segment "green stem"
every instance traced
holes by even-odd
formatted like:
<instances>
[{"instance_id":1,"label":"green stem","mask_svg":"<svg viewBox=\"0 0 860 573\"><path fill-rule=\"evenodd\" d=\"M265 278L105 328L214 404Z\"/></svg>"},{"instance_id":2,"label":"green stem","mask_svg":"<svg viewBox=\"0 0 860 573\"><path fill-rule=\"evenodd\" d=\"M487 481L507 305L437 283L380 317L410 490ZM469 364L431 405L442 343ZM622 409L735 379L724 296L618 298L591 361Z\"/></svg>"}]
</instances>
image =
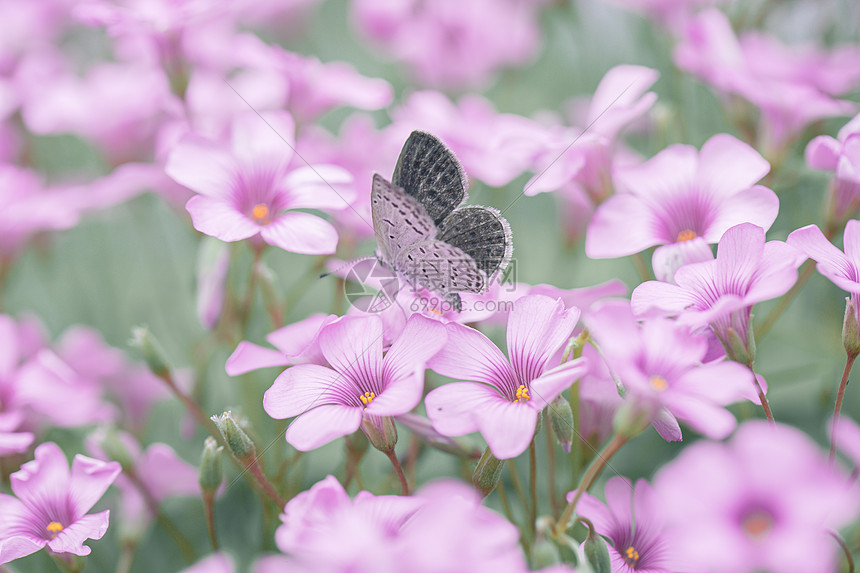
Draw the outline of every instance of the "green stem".
<instances>
[{"instance_id":1,"label":"green stem","mask_svg":"<svg viewBox=\"0 0 860 573\"><path fill-rule=\"evenodd\" d=\"M129 573L130 570L133 563L137 546L137 541L127 540L122 543L121 551L116 568L115 573Z\"/></svg>"},{"instance_id":2,"label":"green stem","mask_svg":"<svg viewBox=\"0 0 860 573\"><path fill-rule=\"evenodd\" d=\"M286 504L286 500L279 494L274 486L266 477L261 468L257 457L253 455L247 463L239 461L244 464L248 471L255 479L262 490L279 508L283 509Z\"/></svg>"},{"instance_id":3,"label":"green stem","mask_svg":"<svg viewBox=\"0 0 860 573\"><path fill-rule=\"evenodd\" d=\"M510 505L504 485L502 480L500 480L497 485L496 490L498 491L499 497L503 507L503 509L507 518L512 524L516 524Z\"/></svg>"},{"instance_id":4,"label":"green stem","mask_svg":"<svg viewBox=\"0 0 860 573\"><path fill-rule=\"evenodd\" d=\"M214 510L215 492L204 492L202 497L204 506L205 517L209 536L213 551L218 551L219 547L214 516Z\"/></svg>"},{"instance_id":5,"label":"green stem","mask_svg":"<svg viewBox=\"0 0 860 573\"><path fill-rule=\"evenodd\" d=\"M386 453L393 466L396 473L400 481L402 493L402 495L407 496L409 495L409 491L408 484L401 465L393 449Z\"/></svg>"},{"instance_id":6,"label":"green stem","mask_svg":"<svg viewBox=\"0 0 860 573\"><path fill-rule=\"evenodd\" d=\"M553 433L548 427L545 432L547 445L548 466L547 469L547 486L549 490L550 504L553 516L559 512L559 503L556 488L555 471L555 442L553 437ZM578 439L574 436L574 442Z\"/></svg>"},{"instance_id":7,"label":"green stem","mask_svg":"<svg viewBox=\"0 0 860 573\"><path fill-rule=\"evenodd\" d=\"M524 511L527 513L528 504L524 488L516 466L515 460L512 458L507 460L509 471L513 485Z\"/></svg>"},{"instance_id":8,"label":"green stem","mask_svg":"<svg viewBox=\"0 0 860 573\"><path fill-rule=\"evenodd\" d=\"M846 573L854 573L855 569L852 553L850 549L842 538L837 532L833 531L827 531L836 541L845 555L848 568Z\"/></svg>"},{"instance_id":9,"label":"green stem","mask_svg":"<svg viewBox=\"0 0 860 573\"><path fill-rule=\"evenodd\" d=\"M772 328L778 319L789 306L793 300L813 274L815 270L815 260L809 259L802 265L799 277L797 281L786 294L781 297L777 305L763 320L760 325L756 326L754 330L759 343Z\"/></svg>"},{"instance_id":10,"label":"green stem","mask_svg":"<svg viewBox=\"0 0 860 573\"><path fill-rule=\"evenodd\" d=\"M555 537L562 535L566 530L570 522L580 498L593 484L604 467L608 464L608 460L627 442L627 437L623 436L619 434L615 434L610 441L592 461L579 484L575 495L556 524L554 530Z\"/></svg>"},{"instance_id":11,"label":"green stem","mask_svg":"<svg viewBox=\"0 0 860 573\"><path fill-rule=\"evenodd\" d=\"M856 354L852 355L848 355L837 395L832 424L831 441L829 456L831 464L834 460L837 447L837 439L836 432L845 392L849 380L849 376L855 360L857 356Z\"/></svg>"},{"instance_id":12,"label":"green stem","mask_svg":"<svg viewBox=\"0 0 860 573\"><path fill-rule=\"evenodd\" d=\"M531 540L535 540L536 530L536 522L538 510L537 487L536 450L535 438L533 438L529 448L529 486L530 502L528 508L528 522L527 527L529 536ZM548 427L544 430L547 434L551 434Z\"/></svg>"}]
</instances>

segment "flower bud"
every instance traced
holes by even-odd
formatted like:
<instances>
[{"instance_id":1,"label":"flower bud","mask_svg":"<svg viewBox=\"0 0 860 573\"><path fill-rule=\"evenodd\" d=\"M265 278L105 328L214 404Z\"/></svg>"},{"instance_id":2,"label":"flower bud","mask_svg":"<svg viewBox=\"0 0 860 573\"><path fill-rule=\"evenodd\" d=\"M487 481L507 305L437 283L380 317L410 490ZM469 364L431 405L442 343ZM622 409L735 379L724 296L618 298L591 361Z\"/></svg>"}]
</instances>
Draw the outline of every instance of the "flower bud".
<instances>
[{"instance_id":1,"label":"flower bud","mask_svg":"<svg viewBox=\"0 0 860 573\"><path fill-rule=\"evenodd\" d=\"M144 360L151 371L157 376L163 378L169 376L170 370L164 349L158 341L149 330L147 326L140 326L132 329L132 338L128 343L133 347L138 348L141 352Z\"/></svg>"},{"instance_id":2,"label":"flower bud","mask_svg":"<svg viewBox=\"0 0 860 573\"><path fill-rule=\"evenodd\" d=\"M574 416L569 401L559 394L550 404L547 411L551 427L558 443L563 448L566 453L570 452L573 439L574 439Z\"/></svg>"},{"instance_id":3,"label":"flower bud","mask_svg":"<svg viewBox=\"0 0 860 573\"><path fill-rule=\"evenodd\" d=\"M579 519L588 526L589 532L583 547L586 559L595 573L611 573L611 562L606 542L601 536L597 534L589 520L581 518Z\"/></svg>"},{"instance_id":4,"label":"flower bud","mask_svg":"<svg viewBox=\"0 0 860 573\"><path fill-rule=\"evenodd\" d=\"M220 416L212 416L211 418L222 435L231 453L238 459L243 461L254 457L256 453L256 449L253 442L247 434L239 425L233 417L231 412L227 411Z\"/></svg>"},{"instance_id":5,"label":"flower bud","mask_svg":"<svg viewBox=\"0 0 860 573\"><path fill-rule=\"evenodd\" d=\"M843 344L847 354L852 357L860 354L860 334L858 327L857 311L854 301L850 298L846 298L846 307L843 324L842 335Z\"/></svg>"},{"instance_id":6,"label":"flower bud","mask_svg":"<svg viewBox=\"0 0 860 573\"><path fill-rule=\"evenodd\" d=\"M613 419L613 427L614 433L628 439L634 437L644 431L652 422L656 413L653 405L646 401L633 398L628 395L617 410Z\"/></svg>"},{"instance_id":7,"label":"flower bud","mask_svg":"<svg viewBox=\"0 0 860 573\"><path fill-rule=\"evenodd\" d=\"M199 472L199 483L202 491L207 494L213 494L220 487L223 478L222 465L222 455L223 447L217 445L216 440L210 436L206 438L203 451L201 457Z\"/></svg>"},{"instance_id":8,"label":"flower bud","mask_svg":"<svg viewBox=\"0 0 860 573\"><path fill-rule=\"evenodd\" d=\"M500 478L504 461L494 458L488 446L484 452L475 468L472 479L473 484L480 492L485 497L495 488Z\"/></svg>"},{"instance_id":9,"label":"flower bud","mask_svg":"<svg viewBox=\"0 0 860 573\"><path fill-rule=\"evenodd\" d=\"M371 444L380 451L387 454L393 451L397 440L397 432L393 418L386 416L381 417L377 416L366 416L362 421L361 428L367 436Z\"/></svg>"}]
</instances>

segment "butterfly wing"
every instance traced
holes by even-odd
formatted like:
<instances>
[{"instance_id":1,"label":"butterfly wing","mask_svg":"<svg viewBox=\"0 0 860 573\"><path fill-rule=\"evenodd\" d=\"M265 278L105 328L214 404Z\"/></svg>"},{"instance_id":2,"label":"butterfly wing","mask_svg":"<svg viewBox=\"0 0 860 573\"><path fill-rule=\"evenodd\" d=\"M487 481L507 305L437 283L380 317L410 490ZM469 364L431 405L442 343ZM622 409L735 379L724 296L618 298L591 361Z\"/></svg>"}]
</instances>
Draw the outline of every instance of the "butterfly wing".
<instances>
[{"instance_id":1,"label":"butterfly wing","mask_svg":"<svg viewBox=\"0 0 860 573\"><path fill-rule=\"evenodd\" d=\"M393 185L401 188L423 206L435 225L439 225L465 199L468 180L464 170L455 156L438 138L425 132L413 131L402 148L392 178Z\"/></svg>"},{"instance_id":2,"label":"butterfly wing","mask_svg":"<svg viewBox=\"0 0 860 573\"><path fill-rule=\"evenodd\" d=\"M474 259L462 250L445 242L435 239L416 243L404 248L399 254L395 262L396 268L410 280L420 286L440 294L459 312L461 308L460 292L470 292L479 293L485 291L487 282L485 273L479 269Z\"/></svg>"},{"instance_id":3,"label":"butterfly wing","mask_svg":"<svg viewBox=\"0 0 860 573\"><path fill-rule=\"evenodd\" d=\"M383 262L396 269L395 262L404 247L423 241L430 240L435 236L437 229L423 207L413 198L377 174L374 174L371 195L371 210L374 230Z\"/></svg>"},{"instance_id":4,"label":"butterfly wing","mask_svg":"<svg viewBox=\"0 0 860 573\"><path fill-rule=\"evenodd\" d=\"M497 209L481 206L464 206L457 209L444 219L439 227L436 239L443 241L461 250L472 258L479 269L483 271L489 280L504 270L511 261L513 248L511 230L508 222Z\"/></svg>"}]
</instances>

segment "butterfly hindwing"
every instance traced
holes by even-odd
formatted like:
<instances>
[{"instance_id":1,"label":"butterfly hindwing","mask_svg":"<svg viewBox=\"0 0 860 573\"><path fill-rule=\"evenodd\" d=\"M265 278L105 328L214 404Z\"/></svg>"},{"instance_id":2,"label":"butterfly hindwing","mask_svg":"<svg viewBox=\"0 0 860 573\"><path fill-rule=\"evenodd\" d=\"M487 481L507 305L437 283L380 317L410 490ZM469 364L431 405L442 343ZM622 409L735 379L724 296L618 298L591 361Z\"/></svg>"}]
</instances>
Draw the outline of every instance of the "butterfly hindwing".
<instances>
[{"instance_id":1,"label":"butterfly hindwing","mask_svg":"<svg viewBox=\"0 0 860 573\"><path fill-rule=\"evenodd\" d=\"M434 239L413 244L401 250L395 262L395 267L417 285L438 293L444 297L458 312L461 307L459 292L481 293L486 289L486 274L478 268L473 258L460 249L442 241Z\"/></svg>"},{"instance_id":2,"label":"butterfly hindwing","mask_svg":"<svg viewBox=\"0 0 860 573\"><path fill-rule=\"evenodd\" d=\"M378 174L374 174L371 196L371 210L374 228L383 261L392 265L404 246L431 239L435 236L437 229L421 205L401 189L397 188Z\"/></svg>"},{"instance_id":3,"label":"butterfly hindwing","mask_svg":"<svg viewBox=\"0 0 860 573\"><path fill-rule=\"evenodd\" d=\"M422 205L434 223L438 225L464 201L466 194L467 179L463 169L456 157L439 139L425 132L413 131L402 148L392 178L394 186L402 188Z\"/></svg>"},{"instance_id":4,"label":"butterfly hindwing","mask_svg":"<svg viewBox=\"0 0 860 573\"><path fill-rule=\"evenodd\" d=\"M512 238L509 224L501 215L498 210L482 206L463 206L451 213L440 225L436 238L458 248L474 259L477 267L485 273L486 277L491 278L498 272L504 271L511 259L512 253Z\"/></svg>"}]
</instances>

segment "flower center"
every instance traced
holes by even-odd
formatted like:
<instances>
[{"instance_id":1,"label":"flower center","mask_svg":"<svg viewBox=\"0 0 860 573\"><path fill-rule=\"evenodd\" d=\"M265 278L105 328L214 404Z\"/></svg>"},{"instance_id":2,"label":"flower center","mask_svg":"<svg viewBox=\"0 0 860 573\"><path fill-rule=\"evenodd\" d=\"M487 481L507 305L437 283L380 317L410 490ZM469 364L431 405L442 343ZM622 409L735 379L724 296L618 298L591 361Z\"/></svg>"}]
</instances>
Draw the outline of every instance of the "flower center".
<instances>
[{"instance_id":1,"label":"flower center","mask_svg":"<svg viewBox=\"0 0 860 573\"><path fill-rule=\"evenodd\" d=\"M689 229L687 229L680 232L677 236L677 242L685 242L696 238L697 236L695 232Z\"/></svg>"},{"instance_id":2,"label":"flower center","mask_svg":"<svg viewBox=\"0 0 860 573\"><path fill-rule=\"evenodd\" d=\"M652 376L650 379L650 383L653 389L659 392L664 392L668 387L668 383L664 377L658 376Z\"/></svg>"},{"instance_id":3,"label":"flower center","mask_svg":"<svg viewBox=\"0 0 860 573\"><path fill-rule=\"evenodd\" d=\"M369 405L373 400L376 397L374 392L365 392L364 394L359 396L360 399L365 406Z\"/></svg>"},{"instance_id":4,"label":"flower center","mask_svg":"<svg viewBox=\"0 0 860 573\"><path fill-rule=\"evenodd\" d=\"M270 223L269 216L270 211L268 206L263 203L259 203L254 206L252 210L252 217L255 222L266 225Z\"/></svg>"},{"instance_id":5,"label":"flower center","mask_svg":"<svg viewBox=\"0 0 860 573\"><path fill-rule=\"evenodd\" d=\"M759 510L748 515L743 521L743 528L749 537L757 541L765 537L772 528L773 522L771 515L764 511Z\"/></svg>"},{"instance_id":6,"label":"flower center","mask_svg":"<svg viewBox=\"0 0 860 573\"><path fill-rule=\"evenodd\" d=\"M522 383L518 388L516 392L516 398L512 403L517 403L522 400L526 401L530 401L531 397L529 394L529 390Z\"/></svg>"},{"instance_id":7,"label":"flower center","mask_svg":"<svg viewBox=\"0 0 860 573\"><path fill-rule=\"evenodd\" d=\"M632 567L635 567L640 557L638 552L631 544L624 552L622 557L625 562Z\"/></svg>"},{"instance_id":8,"label":"flower center","mask_svg":"<svg viewBox=\"0 0 860 573\"><path fill-rule=\"evenodd\" d=\"M51 521L46 527L47 531L55 536L59 533L64 529L60 523L55 521Z\"/></svg>"}]
</instances>

